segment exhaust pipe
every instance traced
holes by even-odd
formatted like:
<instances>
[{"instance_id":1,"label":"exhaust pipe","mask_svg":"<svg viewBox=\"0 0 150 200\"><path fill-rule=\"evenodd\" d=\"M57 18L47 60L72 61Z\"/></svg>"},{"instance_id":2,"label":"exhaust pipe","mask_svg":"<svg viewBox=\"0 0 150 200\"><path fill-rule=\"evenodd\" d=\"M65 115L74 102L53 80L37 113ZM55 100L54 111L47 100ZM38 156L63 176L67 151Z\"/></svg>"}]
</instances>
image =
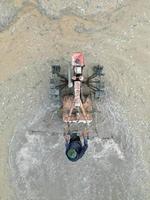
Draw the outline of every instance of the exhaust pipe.
<instances>
[{"instance_id":1,"label":"exhaust pipe","mask_svg":"<svg viewBox=\"0 0 150 200\"><path fill-rule=\"evenodd\" d=\"M72 67L68 66L68 88L71 88L73 85L71 78L72 76L71 72L71 68Z\"/></svg>"}]
</instances>

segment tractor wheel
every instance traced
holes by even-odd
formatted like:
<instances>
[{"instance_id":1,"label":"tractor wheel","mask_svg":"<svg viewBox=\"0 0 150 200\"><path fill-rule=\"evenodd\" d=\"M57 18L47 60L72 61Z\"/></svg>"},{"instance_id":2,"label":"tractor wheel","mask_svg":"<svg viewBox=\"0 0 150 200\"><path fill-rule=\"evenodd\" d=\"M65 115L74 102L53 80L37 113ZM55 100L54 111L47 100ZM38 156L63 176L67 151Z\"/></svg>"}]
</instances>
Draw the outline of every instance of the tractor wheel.
<instances>
[{"instance_id":1,"label":"tractor wheel","mask_svg":"<svg viewBox=\"0 0 150 200\"><path fill-rule=\"evenodd\" d=\"M52 74L58 74L59 73L61 68L60 65L52 65Z\"/></svg>"},{"instance_id":2,"label":"tractor wheel","mask_svg":"<svg viewBox=\"0 0 150 200\"><path fill-rule=\"evenodd\" d=\"M103 66L99 65L95 66L93 68L94 73L98 76L103 76L104 75L103 72Z\"/></svg>"}]
</instances>

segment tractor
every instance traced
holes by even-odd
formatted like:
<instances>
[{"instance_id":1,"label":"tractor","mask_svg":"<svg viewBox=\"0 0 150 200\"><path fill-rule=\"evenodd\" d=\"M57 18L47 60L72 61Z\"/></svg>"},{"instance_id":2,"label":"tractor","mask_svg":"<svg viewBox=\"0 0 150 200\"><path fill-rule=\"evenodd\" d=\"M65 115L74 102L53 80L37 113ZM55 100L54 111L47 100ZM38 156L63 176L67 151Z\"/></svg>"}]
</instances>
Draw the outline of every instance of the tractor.
<instances>
[{"instance_id":1,"label":"tractor","mask_svg":"<svg viewBox=\"0 0 150 200\"><path fill-rule=\"evenodd\" d=\"M65 125L69 128L72 124L76 125L76 130L82 123L82 127L84 126L87 128L90 123L94 120L93 109L94 111L93 101L98 100L104 92L104 84L102 78L104 75L103 70L103 66L99 65L93 66L89 76L87 75L87 71L84 59L84 56L82 52L75 52L72 56L72 61L71 65L68 65L66 74L62 72L66 69L62 69L60 65L52 65L51 67L52 73L51 71L50 90L50 94L53 100L61 109L61 113L62 119ZM71 134L73 131L68 132Z\"/></svg>"}]
</instances>

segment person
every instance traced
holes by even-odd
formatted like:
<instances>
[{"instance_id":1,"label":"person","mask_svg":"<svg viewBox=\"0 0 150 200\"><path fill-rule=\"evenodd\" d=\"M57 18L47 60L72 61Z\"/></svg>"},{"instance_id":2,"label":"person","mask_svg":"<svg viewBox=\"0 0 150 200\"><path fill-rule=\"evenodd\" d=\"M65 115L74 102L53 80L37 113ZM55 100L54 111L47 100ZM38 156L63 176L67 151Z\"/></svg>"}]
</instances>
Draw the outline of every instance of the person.
<instances>
[{"instance_id":1,"label":"person","mask_svg":"<svg viewBox=\"0 0 150 200\"><path fill-rule=\"evenodd\" d=\"M73 162L77 161L82 158L86 151L88 147L88 138L87 131L83 131L82 134L84 142L83 146L80 138L81 137L79 137L77 132L71 132L73 133L67 132L69 133L65 134L64 133L65 141L66 152L65 152L68 159Z\"/></svg>"}]
</instances>

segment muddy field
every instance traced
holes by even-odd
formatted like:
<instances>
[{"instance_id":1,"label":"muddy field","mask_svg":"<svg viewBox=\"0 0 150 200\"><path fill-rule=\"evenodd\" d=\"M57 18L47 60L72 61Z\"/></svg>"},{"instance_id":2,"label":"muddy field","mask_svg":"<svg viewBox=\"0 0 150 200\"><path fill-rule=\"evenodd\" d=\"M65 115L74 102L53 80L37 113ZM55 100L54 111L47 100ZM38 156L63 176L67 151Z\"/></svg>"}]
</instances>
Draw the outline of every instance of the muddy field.
<instances>
[{"instance_id":1,"label":"muddy field","mask_svg":"<svg viewBox=\"0 0 150 200\"><path fill-rule=\"evenodd\" d=\"M39 0L0 0L0 7L0 200L61 200L65 199L74 200L83 199L92 200L150 200L150 89L150 37L150 2L146 0L134 0L130 1L126 0L79 1L59 0L55 1ZM97 110L95 118L95 125L97 132L91 133L94 137L90 137L88 152L79 162L72 163L67 160L64 153L63 125L58 108L53 105L49 84L51 64L55 63L60 64L64 67L68 65L71 60L71 54L76 51L83 51L88 69L95 64L100 64L104 66L105 76L105 93L99 101L95 102Z\"/></svg>"}]
</instances>

